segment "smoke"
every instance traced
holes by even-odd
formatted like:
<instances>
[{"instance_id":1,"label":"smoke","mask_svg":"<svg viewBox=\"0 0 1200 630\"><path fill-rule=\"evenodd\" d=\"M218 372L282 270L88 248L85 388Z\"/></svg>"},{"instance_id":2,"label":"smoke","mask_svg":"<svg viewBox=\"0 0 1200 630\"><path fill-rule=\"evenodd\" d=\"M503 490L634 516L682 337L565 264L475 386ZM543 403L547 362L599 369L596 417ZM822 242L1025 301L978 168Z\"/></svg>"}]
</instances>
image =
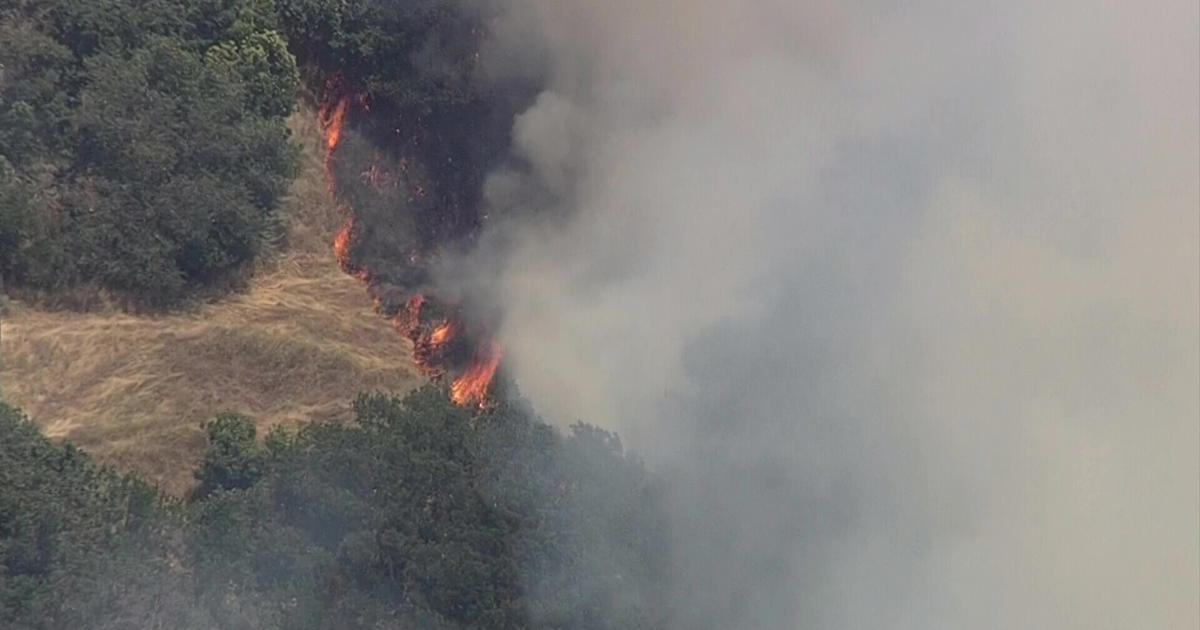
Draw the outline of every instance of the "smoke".
<instances>
[{"instance_id":1,"label":"smoke","mask_svg":"<svg viewBox=\"0 0 1200 630\"><path fill-rule=\"evenodd\" d=\"M1179 628L1200 625L1200 463L1200 221L1197 6L1173 0L1146 7L1110 2L836 2L676 0L507 0L487 55L494 77L541 77L547 90L513 122L513 163L493 173L484 189L496 222L470 262L502 310L506 368L542 414L565 422L580 419L614 428L671 481L677 628Z\"/></svg>"}]
</instances>

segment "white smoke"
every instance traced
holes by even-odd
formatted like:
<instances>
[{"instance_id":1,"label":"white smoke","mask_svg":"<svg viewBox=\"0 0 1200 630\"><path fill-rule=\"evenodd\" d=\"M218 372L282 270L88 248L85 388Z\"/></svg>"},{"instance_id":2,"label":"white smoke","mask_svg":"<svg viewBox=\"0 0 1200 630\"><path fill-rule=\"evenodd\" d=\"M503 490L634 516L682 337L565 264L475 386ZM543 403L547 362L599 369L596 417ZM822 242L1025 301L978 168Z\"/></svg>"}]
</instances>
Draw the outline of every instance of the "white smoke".
<instances>
[{"instance_id":1,"label":"white smoke","mask_svg":"<svg viewBox=\"0 0 1200 630\"><path fill-rule=\"evenodd\" d=\"M493 204L537 210L502 257L495 292L503 302L506 361L523 392L550 418L595 422L615 429L677 484L678 627L797 628L1183 628L1200 626L1200 138L1200 20L1195 2L937 2L508 0L496 29L495 72L544 74L550 88L514 124L517 152L529 168L496 173L487 190Z\"/></svg>"}]
</instances>

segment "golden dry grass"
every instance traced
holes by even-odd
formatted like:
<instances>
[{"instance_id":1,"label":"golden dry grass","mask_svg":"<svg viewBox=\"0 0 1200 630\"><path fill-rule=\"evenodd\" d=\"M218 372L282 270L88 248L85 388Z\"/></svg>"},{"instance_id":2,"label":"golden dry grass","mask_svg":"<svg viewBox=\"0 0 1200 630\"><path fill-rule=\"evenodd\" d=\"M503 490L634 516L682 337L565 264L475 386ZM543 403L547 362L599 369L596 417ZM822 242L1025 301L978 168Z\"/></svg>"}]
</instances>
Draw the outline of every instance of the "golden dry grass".
<instances>
[{"instance_id":1,"label":"golden dry grass","mask_svg":"<svg viewBox=\"0 0 1200 630\"><path fill-rule=\"evenodd\" d=\"M328 240L338 223L337 213L322 181L317 132L310 111L295 116L292 127L305 146L305 167L281 213L287 233L286 249L264 264L244 292L182 313L154 316L135 315L113 310L85 313L44 311L16 301L2 320L4 398L22 409L52 436L68 438L105 461L158 482L167 492L182 493L192 485L191 472L205 445L200 423L221 410L239 411L257 419L261 427L345 416L353 396L365 390L405 391L422 381L411 363L407 342L373 313L370 300L360 282L341 273L328 250Z\"/></svg>"}]
</instances>

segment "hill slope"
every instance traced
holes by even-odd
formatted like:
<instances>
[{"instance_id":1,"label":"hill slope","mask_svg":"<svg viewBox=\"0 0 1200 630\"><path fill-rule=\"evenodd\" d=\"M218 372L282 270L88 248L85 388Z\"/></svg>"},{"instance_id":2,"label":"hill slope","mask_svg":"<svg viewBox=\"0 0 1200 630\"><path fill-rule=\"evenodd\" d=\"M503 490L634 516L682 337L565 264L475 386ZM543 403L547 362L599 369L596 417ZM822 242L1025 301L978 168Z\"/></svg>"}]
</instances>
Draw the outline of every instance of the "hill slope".
<instances>
[{"instance_id":1,"label":"hill slope","mask_svg":"<svg viewBox=\"0 0 1200 630\"><path fill-rule=\"evenodd\" d=\"M371 302L360 283L340 271L326 245L338 222L337 209L324 187L318 150L319 138L312 112L302 111L291 120L294 133L304 146L304 170L281 211L288 236L288 248L260 270L243 293L178 314L143 316L112 310L85 313L45 311L20 302L12 303L2 323L4 397L23 409L53 437L67 437L103 460L155 481L168 491L180 494L192 485L191 472L205 445L199 423L220 410L238 411L257 418L261 426L343 416L354 394L364 390L405 391L422 382L411 363L407 342L373 314Z\"/></svg>"}]
</instances>

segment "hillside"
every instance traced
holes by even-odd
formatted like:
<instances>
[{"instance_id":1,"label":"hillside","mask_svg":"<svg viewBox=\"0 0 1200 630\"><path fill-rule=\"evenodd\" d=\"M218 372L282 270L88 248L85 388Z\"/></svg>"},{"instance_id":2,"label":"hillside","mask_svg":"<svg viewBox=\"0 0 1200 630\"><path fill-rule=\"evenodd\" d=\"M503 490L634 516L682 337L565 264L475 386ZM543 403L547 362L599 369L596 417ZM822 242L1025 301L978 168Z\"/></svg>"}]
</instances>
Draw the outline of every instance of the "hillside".
<instances>
[{"instance_id":1,"label":"hillside","mask_svg":"<svg viewBox=\"0 0 1200 630\"><path fill-rule=\"evenodd\" d=\"M340 218L323 182L318 146L320 138L312 111L300 111L289 123L303 150L303 169L280 210L287 238L277 254L260 267L243 292L178 313L154 316L134 315L111 308L85 312L51 311L14 301L2 323L3 386L6 399L19 406L51 436L68 438L105 461L154 481L170 492L180 494L194 483L190 473L206 445L199 423L224 409L253 416L262 427L344 416L354 395L365 390L406 391L421 382L410 362L408 343L377 318L360 281L341 273L327 246Z\"/></svg>"}]
</instances>

